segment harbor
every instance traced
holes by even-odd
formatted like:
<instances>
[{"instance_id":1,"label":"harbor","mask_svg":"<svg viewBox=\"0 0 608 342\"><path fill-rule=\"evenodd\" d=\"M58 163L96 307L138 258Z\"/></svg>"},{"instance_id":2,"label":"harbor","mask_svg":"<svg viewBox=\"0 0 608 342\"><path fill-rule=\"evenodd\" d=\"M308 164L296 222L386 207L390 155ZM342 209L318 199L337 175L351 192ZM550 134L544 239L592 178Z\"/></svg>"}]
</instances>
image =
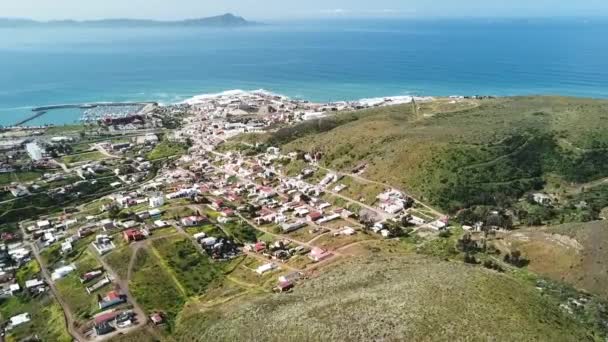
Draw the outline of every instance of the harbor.
<instances>
[{"instance_id":1,"label":"harbor","mask_svg":"<svg viewBox=\"0 0 608 342\"><path fill-rule=\"evenodd\" d=\"M81 111L78 121L83 122L94 122L106 118L120 118L139 113L152 106L158 106L156 102L148 101L150 102L102 102L94 103L72 104L64 104L43 106L32 108L33 113L29 116L15 123L13 126L22 126L53 111L66 110L76 110Z\"/></svg>"}]
</instances>

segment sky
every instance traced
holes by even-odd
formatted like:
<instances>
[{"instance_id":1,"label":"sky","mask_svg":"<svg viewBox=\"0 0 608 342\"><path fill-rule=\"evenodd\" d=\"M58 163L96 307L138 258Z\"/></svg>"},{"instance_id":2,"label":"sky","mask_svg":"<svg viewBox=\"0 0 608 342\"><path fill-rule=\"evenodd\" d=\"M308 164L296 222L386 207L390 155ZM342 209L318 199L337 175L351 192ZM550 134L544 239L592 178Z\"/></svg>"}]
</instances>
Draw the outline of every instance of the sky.
<instances>
[{"instance_id":1,"label":"sky","mask_svg":"<svg viewBox=\"0 0 608 342\"><path fill-rule=\"evenodd\" d=\"M608 16L608 0L0 0L0 17L15 17L41 20L58 19L142 18L169 20L210 16L229 12L255 20L268 19L275 20L299 18L356 17L415 17L419 18L438 17L538 17L565 16Z\"/></svg>"}]
</instances>

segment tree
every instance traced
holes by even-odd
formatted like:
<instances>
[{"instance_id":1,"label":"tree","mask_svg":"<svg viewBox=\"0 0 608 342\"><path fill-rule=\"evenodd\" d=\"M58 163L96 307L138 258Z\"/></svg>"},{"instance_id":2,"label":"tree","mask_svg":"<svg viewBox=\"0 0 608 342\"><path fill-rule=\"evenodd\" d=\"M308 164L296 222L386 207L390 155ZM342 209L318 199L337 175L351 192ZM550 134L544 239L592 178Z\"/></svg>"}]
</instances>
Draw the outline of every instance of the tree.
<instances>
[{"instance_id":1,"label":"tree","mask_svg":"<svg viewBox=\"0 0 608 342\"><path fill-rule=\"evenodd\" d=\"M519 250L515 250L510 253L511 254L506 254L504 257L504 261L516 267L520 268L526 266L529 262L530 261L524 258L523 258L521 253Z\"/></svg>"}]
</instances>

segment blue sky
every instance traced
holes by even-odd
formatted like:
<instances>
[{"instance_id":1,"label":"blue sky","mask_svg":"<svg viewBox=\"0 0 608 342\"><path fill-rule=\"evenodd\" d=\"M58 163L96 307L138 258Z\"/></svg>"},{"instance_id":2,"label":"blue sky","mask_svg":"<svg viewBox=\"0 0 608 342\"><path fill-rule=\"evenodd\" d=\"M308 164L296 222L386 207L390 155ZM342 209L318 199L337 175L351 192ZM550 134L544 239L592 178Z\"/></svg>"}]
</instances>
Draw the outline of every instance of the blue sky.
<instances>
[{"instance_id":1,"label":"blue sky","mask_svg":"<svg viewBox=\"0 0 608 342\"><path fill-rule=\"evenodd\" d=\"M0 17L18 17L44 20L73 18L78 19L113 18L121 17L140 18L173 19L200 17L230 12L254 19L320 18L327 17L453 17L473 16L480 17L532 17L555 16L608 16L608 0L0 0Z\"/></svg>"}]
</instances>

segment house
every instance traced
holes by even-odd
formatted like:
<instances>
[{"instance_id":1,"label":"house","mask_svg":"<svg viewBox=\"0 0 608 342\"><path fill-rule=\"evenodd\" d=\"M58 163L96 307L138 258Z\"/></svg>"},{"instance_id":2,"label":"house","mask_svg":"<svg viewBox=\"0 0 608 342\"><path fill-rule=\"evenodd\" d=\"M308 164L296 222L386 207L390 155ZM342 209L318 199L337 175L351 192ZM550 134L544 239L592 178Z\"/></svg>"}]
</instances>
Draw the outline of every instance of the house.
<instances>
[{"instance_id":1,"label":"house","mask_svg":"<svg viewBox=\"0 0 608 342\"><path fill-rule=\"evenodd\" d=\"M217 238L213 237L208 237L203 239L199 242L204 246L212 246L216 244L217 242Z\"/></svg>"},{"instance_id":2,"label":"house","mask_svg":"<svg viewBox=\"0 0 608 342\"><path fill-rule=\"evenodd\" d=\"M104 271L100 270L92 270L94 271L90 271L80 276L80 279L81 283L86 283L102 275Z\"/></svg>"},{"instance_id":3,"label":"house","mask_svg":"<svg viewBox=\"0 0 608 342\"><path fill-rule=\"evenodd\" d=\"M413 215L411 215L407 222L418 226L421 225L425 224L426 222L425 220L419 217Z\"/></svg>"},{"instance_id":4,"label":"house","mask_svg":"<svg viewBox=\"0 0 608 342\"><path fill-rule=\"evenodd\" d=\"M541 193L534 193L532 196L534 202L541 205L550 205L552 201L551 197L548 195Z\"/></svg>"},{"instance_id":5,"label":"house","mask_svg":"<svg viewBox=\"0 0 608 342\"><path fill-rule=\"evenodd\" d=\"M94 330L97 336L101 336L112 332L115 330L110 324L106 323L101 323L103 324L98 324L94 326Z\"/></svg>"},{"instance_id":6,"label":"house","mask_svg":"<svg viewBox=\"0 0 608 342\"><path fill-rule=\"evenodd\" d=\"M318 247L314 247L311 251L309 255L309 258L314 261L317 262L324 260L332 256L333 256L333 254L325 250Z\"/></svg>"},{"instance_id":7,"label":"house","mask_svg":"<svg viewBox=\"0 0 608 342\"><path fill-rule=\"evenodd\" d=\"M149 198L149 207L154 208L160 207L164 205L164 196L161 194L156 194L158 195L154 195Z\"/></svg>"},{"instance_id":8,"label":"house","mask_svg":"<svg viewBox=\"0 0 608 342\"><path fill-rule=\"evenodd\" d=\"M11 330L11 329L31 321L31 317L29 313L23 313L18 315L14 316L9 319L9 324L7 328L7 330Z\"/></svg>"},{"instance_id":9,"label":"house","mask_svg":"<svg viewBox=\"0 0 608 342\"><path fill-rule=\"evenodd\" d=\"M168 227L168 223L162 220L158 220L154 221L154 227L159 228L163 228Z\"/></svg>"},{"instance_id":10,"label":"house","mask_svg":"<svg viewBox=\"0 0 608 342\"><path fill-rule=\"evenodd\" d=\"M326 223L340 218L341 216L338 214L331 214L333 215L326 216L322 218L317 221L319 224Z\"/></svg>"},{"instance_id":11,"label":"house","mask_svg":"<svg viewBox=\"0 0 608 342\"><path fill-rule=\"evenodd\" d=\"M126 301L126 296L118 293L115 291L110 291L109 293L98 302L100 311L119 304L125 303Z\"/></svg>"},{"instance_id":12,"label":"house","mask_svg":"<svg viewBox=\"0 0 608 342\"><path fill-rule=\"evenodd\" d=\"M278 279L279 283L291 282L292 283L297 281L300 280L303 274L300 272L292 272L285 275L281 275Z\"/></svg>"},{"instance_id":13,"label":"house","mask_svg":"<svg viewBox=\"0 0 608 342\"><path fill-rule=\"evenodd\" d=\"M281 228L284 234L285 233L289 233L297 230L306 226L308 224L304 221L297 221L295 222L285 222L281 224Z\"/></svg>"},{"instance_id":14,"label":"house","mask_svg":"<svg viewBox=\"0 0 608 342\"><path fill-rule=\"evenodd\" d=\"M253 247L253 251L257 253L263 252L266 248L267 247L265 242L261 241L259 242L257 242Z\"/></svg>"},{"instance_id":15,"label":"house","mask_svg":"<svg viewBox=\"0 0 608 342\"><path fill-rule=\"evenodd\" d=\"M98 325L101 324L107 323L115 319L116 317L120 312L118 311L111 311L107 312L101 313L94 317L94 323Z\"/></svg>"},{"instance_id":16,"label":"house","mask_svg":"<svg viewBox=\"0 0 608 342\"><path fill-rule=\"evenodd\" d=\"M103 234L99 234L101 235L97 235L95 239L92 243L93 246L100 255L103 255L109 252L115 248L115 246L112 241L110 236Z\"/></svg>"},{"instance_id":17,"label":"house","mask_svg":"<svg viewBox=\"0 0 608 342\"><path fill-rule=\"evenodd\" d=\"M234 221L234 218L232 217L221 216L217 218L217 221L222 224L228 223Z\"/></svg>"},{"instance_id":18,"label":"house","mask_svg":"<svg viewBox=\"0 0 608 342\"><path fill-rule=\"evenodd\" d=\"M403 201L399 199L389 199L387 200L381 201L379 205L380 209L381 209L390 214L395 214L405 209L405 206Z\"/></svg>"},{"instance_id":19,"label":"house","mask_svg":"<svg viewBox=\"0 0 608 342\"><path fill-rule=\"evenodd\" d=\"M124 231L123 232L123 237L127 243L137 241L143 240L146 237L141 230L137 229L128 229Z\"/></svg>"},{"instance_id":20,"label":"house","mask_svg":"<svg viewBox=\"0 0 608 342\"><path fill-rule=\"evenodd\" d=\"M106 230L110 229L115 228L115 226L114 222L110 219L104 219L99 222L99 226L103 228L102 229Z\"/></svg>"},{"instance_id":21,"label":"house","mask_svg":"<svg viewBox=\"0 0 608 342\"><path fill-rule=\"evenodd\" d=\"M219 211L224 205L224 201L220 200L221 199L217 199L212 201L211 206L214 210L218 210Z\"/></svg>"},{"instance_id":22,"label":"house","mask_svg":"<svg viewBox=\"0 0 608 342\"><path fill-rule=\"evenodd\" d=\"M181 225L185 227L192 227L200 225L209 222L208 218L205 216L191 216L183 218L180 221Z\"/></svg>"},{"instance_id":23,"label":"house","mask_svg":"<svg viewBox=\"0 0 608 342\"><path fill-rule=\"evenodd\" d=\"M29 290L34 289L41 286L44 286L45 284L42 280L36 279L33 279L25 281L25 288Z\"/></svg>"},{"instance_id":24,"label":"house","mask_svg":"<svg viewBox=\"0 0 608 342\"><path fill-rule=\"evenodd\" d=\"M37 228L42 230L51 228L51 224L49 220L42 220L37 222Z\"/></svg>"},{"instance_id":25,"label":"house","mask_svg":"<svg viewBox=\"0 0 608 342\"><path fill-rule=\"evenodd\" d=\"M56 280L60 279L64 277L75 270L77 268L73 264L60 267L54 270L51 275L52 280Z\"/></svg>"},{"instance_id":26,"label":"house","mask_svg":"<svg viewBox=\"0 0 608 342\"><path fill-rule=\"evenodd\" d=\"M220 212L220 215L224 217L231 217L235 215L234 212L234 210L227 208Z\"/></svg>"},{"instance_id":27,"label":"house","mask_svg":"<svg viewBox=\"0 0 608 342\"><path fill-rule=\"evenodd\" d=\"M259 275L269 272L277 268L277 267L278 266L273 263L269 263L262 265L257 268L256 271Z\"/></svg>"},{"instance_id":28,"label":"house","mask_svg":"<svg viewBox=\"0 0 608 342\"><path fill-rule=\"evenodd\" d=\"M63 254L66 254L71 252L72 250L72 245L71 241L66 241L61 244L61 250Z\"/></svg>"},{"instance_id":29,"label":"house","mask_svg":"<svg viewBox=\"0 0 608 342\"><path fill-rule=\"evenodd\" d=\"M197 242L201 240L202 239L206 238L206 233L202 232L198 233L197 233L193 235L193 237Z\"/></svg>"},{"instance_id":30,"label":"house","mask_svg":"<svg viewBox=\"0 0 608 342\"><path fill-rule=\"evenodd\" d=\"M357 231L353 228L349 227L344 227L343 229L333 234L335 236L341 235L346 236L350 236L355 234L356 232Z\"/></svg>"},{"instance_id":31,"label":"house","mask_svg":"<svg viewBox=\"0 0 608 342\"><path fill-rule=\"evenodd\" d=\"M294 284L292 282L286 281L288 282L279 282L279 283L276 288L276 291L279 292L286 292L290 290L294 287Z\"/></svg>"},{"instance_id":32,"label":"house","mask_svg":"<svg viewBox=\"0 0 608 342\"><path fill-rule=\"evenodd\" d=\"M150 315L150 319L154 325L159 325L164 323L164 319L161 313L152 313L154 314Z\"/></svg>"},{"instance_id":33,"label":"house","mask_svg":"<svg viewBox=\"0 0 608 342\"><path fill-rule=\"evenodd\" d=\"M306 217L309 222L315 222L319 220L323 217L322 213L317 211L309 213Z\"/></svg>"},{"instance_id":34,"label":"house","mask_svg":"<svg viewBox=\"0 0 608 342\"><path fill-rule=\"evenodd\" d=\"M149 210L149 217L153 218L151 219L157 219L161 217L162 211L159 209L151 209L153 210Z\"/></svg>"}]
</instances>

